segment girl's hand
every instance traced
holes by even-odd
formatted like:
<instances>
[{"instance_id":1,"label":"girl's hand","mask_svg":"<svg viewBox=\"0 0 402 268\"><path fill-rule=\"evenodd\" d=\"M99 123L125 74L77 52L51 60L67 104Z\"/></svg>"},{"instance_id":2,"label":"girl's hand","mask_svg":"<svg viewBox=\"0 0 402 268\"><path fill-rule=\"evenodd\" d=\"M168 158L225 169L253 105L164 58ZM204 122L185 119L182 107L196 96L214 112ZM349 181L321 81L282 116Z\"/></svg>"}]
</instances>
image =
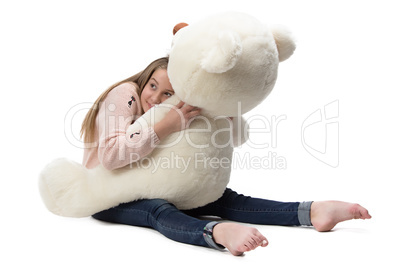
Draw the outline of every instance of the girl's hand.
<instances>
[{"instance_id":1,"label":"girl's hand","mask_svg":"<svg viewBox=\"0 0 402 268\"><path fill-rule=\"evenodd\" d=\"M171 128L172 132L180 131L185 129L188 128L189 122L191 119L200 114L201 110L201 109L198 108L190 105L185 106L184 107L185 103L181 101L180 103L176 105L176 107L171 109L166 116L166 118L171 124Z\"/></svg>"},{"instance_id":2,"label":"girl's hand","mask_svg":"<svg viewBox=\"0 0 402 268\"><path fill-rule=\"evenodd\" d=\"M187 105L185 107L185 103L181 101L180 103L170 110L162 120L154 126L154 130L160 140L161 140L170 134L174 132L180 131L186 129L189 125L189 121L196 116L200 114L201 109L193 106Z\"/></svg>"}]
</instances>

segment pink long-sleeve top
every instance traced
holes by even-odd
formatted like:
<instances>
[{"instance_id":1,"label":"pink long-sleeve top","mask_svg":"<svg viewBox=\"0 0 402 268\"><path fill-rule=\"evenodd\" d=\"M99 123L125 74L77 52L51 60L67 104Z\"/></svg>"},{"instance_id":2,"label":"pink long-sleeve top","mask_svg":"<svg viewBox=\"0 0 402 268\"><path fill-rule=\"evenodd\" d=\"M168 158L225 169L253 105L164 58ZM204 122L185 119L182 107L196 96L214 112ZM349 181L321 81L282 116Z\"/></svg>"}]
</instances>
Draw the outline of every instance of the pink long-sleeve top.
<instances>
[{"instance_id":1,"label":"pink long-sleeve top","mask_svg":"<svg viewBox=\"0 0 402 268\"><path fill-rule=\"evenodd\" d=\"M139 97L137 91L137 85L131 82L127 82L120 85L111 90L101 104L96 120L95 141L91 144L85 147L83 161L83 165L90 169L102 164L106 169L111 170L119 168L127 165L133 162L131 155L135 155L138 160L150 154L160 141L153 128L151 127L136 133L128 139L126 134L127 129L136 119L142 115L142 110ZM141 144L141 146L133 146L133 144Z\"/></svg>"}]
</instances>

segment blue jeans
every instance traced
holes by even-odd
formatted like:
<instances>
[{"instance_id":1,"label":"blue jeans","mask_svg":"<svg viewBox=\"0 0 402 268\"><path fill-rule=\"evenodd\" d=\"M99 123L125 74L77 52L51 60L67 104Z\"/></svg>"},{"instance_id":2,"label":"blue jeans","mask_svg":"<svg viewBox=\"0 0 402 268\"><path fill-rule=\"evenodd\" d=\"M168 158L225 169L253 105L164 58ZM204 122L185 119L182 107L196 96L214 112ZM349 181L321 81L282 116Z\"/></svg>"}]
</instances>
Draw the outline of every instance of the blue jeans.
<instances>
[{"instance_id":1,"label":"blue jeans","mask_svg":"<svg viewBox=\"0 0 402 268\"><path fill-rule=\"evenodd\" d=\"M311 202L281 202L249 197L248 196L240 195L230 189L226 189L222 197L216 201L203 207L183 211L179 210L173 205L162 199L147 199L121 204L119 206L97 213L92 216L96 219L109 222L138 226L150 227L158 231L165 236L176 241L199 246L211 247L211 240L205 233L205 226L211 225L211 221L203 220L196 218L202 216L217 216L221 218L233 221L256 224L294 226L307 225L311 225L310 218L310 210Z\"/></svg>"}]
</instances>

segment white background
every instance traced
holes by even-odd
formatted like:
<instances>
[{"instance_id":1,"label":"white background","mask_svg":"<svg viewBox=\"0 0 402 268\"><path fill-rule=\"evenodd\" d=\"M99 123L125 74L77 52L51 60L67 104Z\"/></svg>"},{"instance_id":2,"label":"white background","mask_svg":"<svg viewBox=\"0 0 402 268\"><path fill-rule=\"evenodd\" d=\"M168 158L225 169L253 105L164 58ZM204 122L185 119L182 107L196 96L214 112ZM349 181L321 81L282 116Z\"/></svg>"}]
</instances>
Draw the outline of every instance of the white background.
<instances>
[{"instance_id":1,"label":"white background","mask_svg":"<svg viewBox=\"0 0 402 268\"><path fill-rule=\"evenodd\" d=\"M402 109L400 104L402 45L400 26L402 22L397 1L208 1L39 1L2 1L0 5L0 58L2 170L0 185L0 215L1 267L139 267L219 267L243 267L250 265L277 267L327 267L375 265L394 267L400 266L400 198L401 122ZM190 23L209 14L228 10L244 11L269 24L283 24L292 29L298 41L295 55L281 64L277 84L272 94L261 105L245 116L262 115L266 117L286 115L286 119L277 124L277 148L254 149L246 145L236 151L240 154L246 152L261 157L272 151L286 159L286 169L234 169L230 186L240 193L277 200L291 201L335 199L362 203L374 217L369 221L351 221L339 224L332 233L318 233L312 229L269 226L257 227L269 238L270 246L238 257L208 249L176 243L149 229L100 223L90 218L78 219L62 218L49 213L42 204L37 188L37 177L43 167L54 158L65 156L80 163L82 155L79 142L65 135L65 117L74 105L88 105L108 86L141 70L151 61L166 54L170 45L173 25L182 21ZM339 126L339 165L334 168L312 157L302 145L301 127L308 115L334 101L339 102L339 116L335 120ZM67 122L67 127L77 138L83 113L77 112L76 116ZM317 147L325 141L325 128L317 128L311 145ZM257 143L270 143L272 133L254 133L251 138Z\"/></svg>"}]
</instances>

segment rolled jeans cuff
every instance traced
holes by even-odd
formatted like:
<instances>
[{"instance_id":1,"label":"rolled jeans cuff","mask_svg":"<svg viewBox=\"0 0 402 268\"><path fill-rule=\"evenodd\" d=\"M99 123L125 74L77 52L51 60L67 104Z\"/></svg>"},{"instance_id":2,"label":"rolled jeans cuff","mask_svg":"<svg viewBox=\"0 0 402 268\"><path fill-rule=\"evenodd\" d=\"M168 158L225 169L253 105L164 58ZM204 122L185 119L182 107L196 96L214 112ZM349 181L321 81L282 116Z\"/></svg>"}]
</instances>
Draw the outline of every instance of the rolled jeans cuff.
<instances>
[{"instance_id":1,"label":"rolled jeans cuff","mask_svg":"<svg viewBox=\"0 0 402 268\"><path fill-rule=\"evenodd\" d=\"M300 225L307 226L312 226L311 219L311 206L313 202L314 201L306 201L300 203L298 209L298 218Z\"/></svg>"},{"instance_id":2,"label":"rolled jeans cuff","mask_svg":"<svg viewBox=\"0 0 402 268\"><path fill-rule=\"evenodd\" d=\"M209 222L204 228L203 236L207 244L212 248L223 251L226 248L221 245L217 244L214 242L212 234L213 230L213 228L219 223L214 221L213 222Z\"/></svg>"}]
</instances>

